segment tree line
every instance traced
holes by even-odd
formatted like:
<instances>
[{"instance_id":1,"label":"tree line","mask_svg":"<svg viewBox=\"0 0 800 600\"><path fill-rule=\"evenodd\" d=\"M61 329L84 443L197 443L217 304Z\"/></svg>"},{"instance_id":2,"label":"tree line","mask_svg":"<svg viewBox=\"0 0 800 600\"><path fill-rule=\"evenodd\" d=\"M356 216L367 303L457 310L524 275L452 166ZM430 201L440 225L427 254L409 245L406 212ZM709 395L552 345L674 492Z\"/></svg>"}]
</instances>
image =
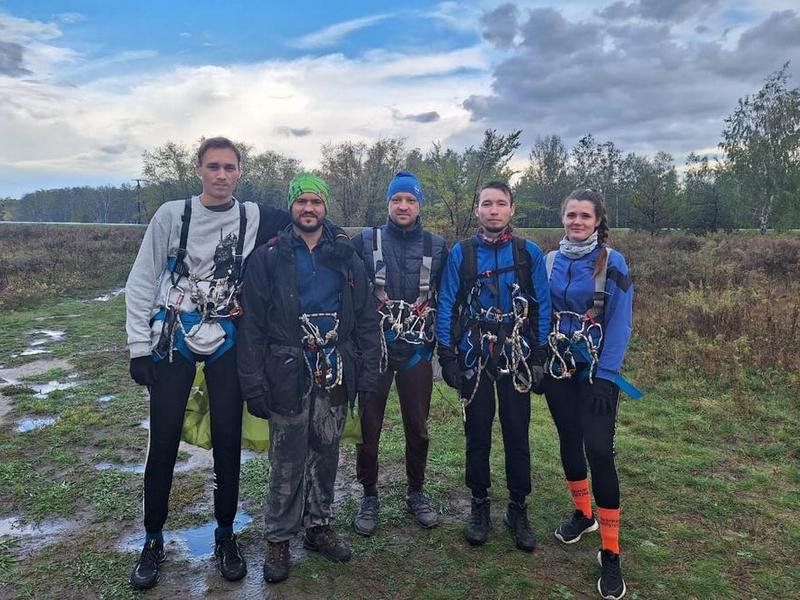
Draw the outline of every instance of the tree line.
<instances>
[{"instance_id":1,"label":"tree line","mask_svg":"<svg viewBox=\"0 0 800 600\"><path fill-rule=\"evenodd\" d=\"M656 232L666 228L681 228L700 232L744 228L800 227L800 88L789 87L789 63L768 77L760 90L741 99L724 122L718 156L689 155L680 170L670 154L661 151L651 157L624 151L612 141L600 141L589 133L568 149L558 134L539 136L529 151L526 167L517 173L508 165L520 146L521 131L486 130L480 143L458 150L434 142L429 149L408 148L403 138L383 138L371 143L349 141L321 146L321 163L316 172L328 181L332 189L331 217L345 226L378 225L385 220L385 187L394 173L402 169L413 171L422 181L426 197L426 224L461 237L473 228L472 203L481 184L490 179L512 181L517 206L516 225L522 227L558 227L560 202L572 189L586 187L602 190L607 201L611 226ZM199 192L199 183L194 173L194 159L196 147L168 142L142 154L142 178L121 186L63 188L36 191L17 200L0 198L0 219L39 221L146 222L163 202ZM236 192L237 198L284 208L289 180L304 167L299 161L273 151L256 152L250 143L237 142L242 152L243 174Z\"/></svg>"}]
</instances>

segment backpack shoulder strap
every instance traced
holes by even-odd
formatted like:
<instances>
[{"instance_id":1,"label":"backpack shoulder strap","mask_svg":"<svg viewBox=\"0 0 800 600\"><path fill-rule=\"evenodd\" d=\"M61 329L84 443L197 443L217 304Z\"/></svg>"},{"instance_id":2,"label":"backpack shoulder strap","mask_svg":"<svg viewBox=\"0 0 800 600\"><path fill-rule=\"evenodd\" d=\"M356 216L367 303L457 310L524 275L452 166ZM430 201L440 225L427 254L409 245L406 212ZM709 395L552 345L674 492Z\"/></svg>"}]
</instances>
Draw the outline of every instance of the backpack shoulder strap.
<instances>
[{"instance_id":1,"label":"backpack shoulder strap","mask_svg":"<svg viewBox=\"0 0 800 600\"><path fill-rule=\"evenodd\" d=\"M462 254L462 261L460 269L461 288L472 284L476 278L477 274L477 266L478 262L477 255L478 250L476 238L474 236L459 242Z\"/></svg>"},{"instance_id":2,"label":"backpack shoulder strap","mask_svg":"<svg viewBox=\"0 0 800 600\"><path fill-rule=\"evenodd\" d=\"M376 297L383 301L387 299L385 290L386 280L386 265L383 257L382 244L382 235L381 228L377 227L372 227L372 254L374 277L374 292Z\"/></svg>"},{"instance_id":3,"label":"backpack shoulder strap","mask_svg":"<svg viewBox=\"0 0 800 600\"><path fill-rule=\"evenodd\" d=\"M234 268L231 277L234 282L238 282L242 274L243 252L246 234L247 222L246 209L244 203L237 201L239 209L239 230L236 248L234 258Z\"/></svg>"},{"instance_id":4,"label":"backpack shoulder strap","mask_svg":"<svg viewBox=\"0 0 800 600\"><path fill-rule=\"evenodd\" d=\"M181 219L181 227L179 243L174 262L170 261L169 269L172 285L177 285L181 278L189 274L185 261L187 250L188 235L192 211L192 197L190 196L184 200L184 210Z\"/></svg>"},{"instance_id":5,"label":"backpack shoulder strap","mask_svg":"<svg viewBox=\"0 0 800 600\"><path fill-rule=\"evenodd\" d=\"M417 302L420 305L426 301L430 296L431 288L431 280L433 245L432 235L428 230L423 230L423 247L422 260L420 269L419 288L419 297Z\"/></svg>"},{"instance_id":6,"label":"backpack shoulder strap","mask_svg":"<svg viewBox=\"0 0 800 600\"><path fill-rule=\"evenodd\" d=\"M594 278L593 308L592 309L594 318L597 319L602 317L604 311L605 297L605 289L607 278L608 265L610 261L611 254L613 250L610 247L606 246L607 256L606 268L597 274Z\"/></svg>"},{"instance_id":7,"label":"backpack shoulder strap","mask_svg":"<svg viewBox=\"0 0 800 600\"><path fill-rule=\"evenodd\" d=\"M512 241L512 248L514 268L518 283L523 292L529 295L533 295L533 285L530 271L531 267L530 255L527 250L526 245L526 240L521 237L513 236Z\"/></svg>"},{"instance_id":8,"label":"backpack shoulder strap","mask_svg":"<svg viewBox=\"0 0 800 600\"><path fill-rule=\"evenodd\" d=\"M548 281L551 279L551 278L557 251L555 250L552 251L548 252L545 258L546 264L545 263Z\"/></svg>"}]
</instances>

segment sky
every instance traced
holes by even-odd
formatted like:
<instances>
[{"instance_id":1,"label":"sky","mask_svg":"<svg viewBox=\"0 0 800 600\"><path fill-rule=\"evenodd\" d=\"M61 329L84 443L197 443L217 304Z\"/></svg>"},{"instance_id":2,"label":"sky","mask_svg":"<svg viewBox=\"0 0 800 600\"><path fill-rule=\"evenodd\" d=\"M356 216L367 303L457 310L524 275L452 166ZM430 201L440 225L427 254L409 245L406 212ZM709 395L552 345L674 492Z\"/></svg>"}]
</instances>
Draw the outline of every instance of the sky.
<instances>
[{"instance_id":1,"label":"sky","mask_svg":"<svg viewBox=\"0 0 800 600\"><path fill-rule=\"evenodd\" d=\"M413 0L402 3L297 0L293 2L102 0L0 0L0 197L18 197L38 189L83 185L119 185L141 176L141 153L169 141L192 145L202 137L221 135L252 144L256 151L273 150L298 159L309 169L319 165L321 144L350 140L371 143L382 137L404 137L409 148L429 149L434 141L458 149L479 143L488 127L506 133L521 128L523 143L511 166L522 169L537 138L558 133L569 147L589 132L600 142L612 141L624 152L670 152L679 165L689 152L715 153L725 122L741 97L758 91L765 78L791 60L792 87L800 86L800 7L795 0L667 0L470 2Z\"/></svg>"}]
</instances>

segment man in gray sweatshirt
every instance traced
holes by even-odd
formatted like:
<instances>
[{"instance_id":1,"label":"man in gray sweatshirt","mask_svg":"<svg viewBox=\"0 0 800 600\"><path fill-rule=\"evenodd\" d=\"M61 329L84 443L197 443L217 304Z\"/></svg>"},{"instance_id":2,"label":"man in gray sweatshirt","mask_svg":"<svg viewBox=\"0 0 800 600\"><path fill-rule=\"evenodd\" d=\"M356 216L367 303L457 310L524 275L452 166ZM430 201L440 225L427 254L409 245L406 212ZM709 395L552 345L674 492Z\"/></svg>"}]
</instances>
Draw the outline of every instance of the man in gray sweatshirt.
<instances>
[{"instance_id":1,"label":"man in gray sweatshirt","mask_svg":"<svg viewBox=\"0 0 800 600\"><path fill-rule=\"evenodd\" d=\"M240 203L232 195L240 176L240 152L230 140L220 137L203 140L198 152L195 170L202 183L202 193L192 198L167 202L157 210L148 227L126 285L127 328L131 376L138 384L148 386L150 394L150 434L144 478L144 523L147 540L129 581L134 587L142 589L154 586L158 582L159 566L165 557L162 535L185 409L199 360L204 362L209 396L214 464L215 553L219 570L226 579L234 581L246 575L246 563L239 550L232 528L238 501L242 409L243 405L236 368L236 331L232 321L241 311L238 301L243 259L259 244L290 223L286 212L248 202Z\"/></svg>"}]
</instances>

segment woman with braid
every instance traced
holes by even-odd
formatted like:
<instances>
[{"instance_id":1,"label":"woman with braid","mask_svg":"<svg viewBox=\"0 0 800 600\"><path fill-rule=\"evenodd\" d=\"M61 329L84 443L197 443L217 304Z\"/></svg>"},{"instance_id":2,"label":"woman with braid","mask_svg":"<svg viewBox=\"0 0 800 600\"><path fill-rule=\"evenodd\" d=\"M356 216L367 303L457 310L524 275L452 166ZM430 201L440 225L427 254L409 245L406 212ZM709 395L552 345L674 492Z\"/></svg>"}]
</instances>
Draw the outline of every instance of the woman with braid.
<instances>
[{"instance_id":1,"label":"woman with braid","mask_svg":"<svg viewBox=\"0 0 800 600\"><path fill-rule=\"evenodd\" d=\"M547 256L554 320L547 365L550 376L545 378L544 393L560 438L560 452L565 475L575 506L573 516L555 530L555 537L566 545L578 542L584 533L595 531L599 524L602 546L597 558L602 568L597 587L602 598L617 600L624 596L626 589L620 568L619 545L620 493L615 460L614 439L620 389L616 383L631 333L633 288L624 256L606 246L608 223L603 195L598 191L588 189L573 191L562 203L561 216L566 233L557 250ZM592 489L597 507L597 521L593 515L587 475L587 458L592 477Z\"/></svg>"}]
</instances>

